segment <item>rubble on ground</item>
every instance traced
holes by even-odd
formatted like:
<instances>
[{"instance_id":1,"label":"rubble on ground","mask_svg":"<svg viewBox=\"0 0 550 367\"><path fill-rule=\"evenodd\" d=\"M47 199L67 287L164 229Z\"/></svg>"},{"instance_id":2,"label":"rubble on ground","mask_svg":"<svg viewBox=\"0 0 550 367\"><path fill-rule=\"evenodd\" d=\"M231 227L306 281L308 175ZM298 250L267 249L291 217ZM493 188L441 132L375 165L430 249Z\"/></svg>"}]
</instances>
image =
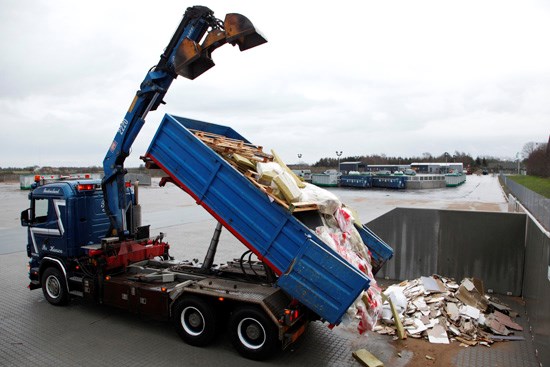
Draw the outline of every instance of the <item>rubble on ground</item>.
<instances>
[{"instance_id":1,"label":"rubble on ground","mask_svg":"<svg viewBox=\"0 0 550 367\"><path fill-rule=\"evenodd\" d=\"M460 342L462 346L470 346L481 345L488 346L497 340L521 340L522 336L511 336L516 331L523 331L522 327L513 320L519 315L496 298L485 294L482 281L475 278L464 278L460 284L449 278L433 275L399 283L390 286L383 292L388 302L384 302L382 315L374 331L383 334L398 335L399 322L395 322L392 315L390 303L398 314L406 337L419 338L424 338L433 343L448 344L452 341Z\"/></svg>"}]
</instances>

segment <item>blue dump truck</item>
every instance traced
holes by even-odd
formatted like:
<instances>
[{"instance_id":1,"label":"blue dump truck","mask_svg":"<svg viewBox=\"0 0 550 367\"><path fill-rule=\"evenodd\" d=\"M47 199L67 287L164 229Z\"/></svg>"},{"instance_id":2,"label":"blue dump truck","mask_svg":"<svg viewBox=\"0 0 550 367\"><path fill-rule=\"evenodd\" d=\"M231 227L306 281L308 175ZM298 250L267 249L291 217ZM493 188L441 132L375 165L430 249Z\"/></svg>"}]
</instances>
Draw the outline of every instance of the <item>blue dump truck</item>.
<instances>
[{"instance_id":1,"label":"blue dump truck","mask_svg":"<svg viewBox=\"0 0 550 367\"><path fill-rule=\"evenodd\" d=\"M313 229L320 221L319 212L281 205L211 147L204 143L204 139L224 139L246 147L253 144L229 127L166 115L143 158L149 168L161 168L166 176L161 183L172 182L190 195L218 221L202 263L176 260L169 254L169 246L162 233L151 237L148 225L141 225L137 186L128 185L124 179L124 161L148 113L159 106L172 81L178 74L192 80L212 66L211 51L225 43L238 45L241 51L267 42L248 19L238 14L228 14L224 21L217 19L209 8L196 6L187 9L181 23L157 65L148 72L109 148L104 161L104 178L100 180L83 179L44 183L38 179L29 195L30 207L21 213L21 224L28 229L29 289L41 289L48 303L62 306L75 297L162 319L171 320L182 339L191 345L204 346L212 342L224 325L236 350L245 357L258 360L264 359L295 342L305 331L310 321L321 320L334 325L340 323L349 306L369 287L370 280L317 237ZM240 259L213 265L222 227L230 230L247 248ZM393 255L392 250L365 226L356 227L372 255L374 273Z\"/></svg>"}]
</instances>

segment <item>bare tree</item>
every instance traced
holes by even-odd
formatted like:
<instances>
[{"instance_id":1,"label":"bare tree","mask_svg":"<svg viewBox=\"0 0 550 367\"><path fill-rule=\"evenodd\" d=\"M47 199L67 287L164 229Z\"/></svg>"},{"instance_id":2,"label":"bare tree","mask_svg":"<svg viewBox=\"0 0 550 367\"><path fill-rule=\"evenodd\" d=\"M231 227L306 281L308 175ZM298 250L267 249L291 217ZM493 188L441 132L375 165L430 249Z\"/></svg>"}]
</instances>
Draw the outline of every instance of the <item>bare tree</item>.
<instances>
[{"instance_id":1,"label":"bare tree","mask_svg":"<svg viewBox=\"0 0 550 367\"><path fill-rule=\"evenodd\" d=\"M550 154L546 154L549 150L547 148L548 144L538 144L535 149L530 153L525 162L528 174L530 175L542 177L550 177Z\"/></svg>"},{"instance_id":2,"label":"bare tree","mask_svg":"<svg viewBox=\"0 0 550 367\"><path fill-rule=\"evenodd\" d=\"M537 149L537 146L538 144L534 142L527 142L529 143L525 143L522 150L522 156L525 160L526 159Z\"/></svg>"}]
</instances>

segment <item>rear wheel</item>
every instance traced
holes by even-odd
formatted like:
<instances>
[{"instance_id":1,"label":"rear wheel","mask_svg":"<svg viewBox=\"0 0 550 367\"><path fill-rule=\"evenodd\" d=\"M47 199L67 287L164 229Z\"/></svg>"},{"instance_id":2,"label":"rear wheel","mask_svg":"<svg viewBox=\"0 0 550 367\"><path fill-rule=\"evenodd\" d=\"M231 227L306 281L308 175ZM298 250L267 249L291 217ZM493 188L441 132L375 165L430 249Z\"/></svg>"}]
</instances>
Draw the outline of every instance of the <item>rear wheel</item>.
<instances>
[{"instance_id":1,"label":"rear wheel","mask_svg":"<svg viewBox=\"0 0 550 367\"><path fill-rule=\"evenodd\" d=\"M69 295L67 290L65 277L62 272L58 269L54 267L48 267L43 273L41 281L42 285L42 289L45 297L48 302L53 305L64 305L68 303L69 299Z\"/></svg>"},{"instance_id":2,"label":"rear wheel","mask_svg":"<svg viewBox=\"0 0 550 367\"><path fill-rule=\"evenodd\" d=\"M276 351L279 344L278 333L278 329L270 318L262 311L254 307L247 306L235 311L230 318L229 324L231 341L236 350L244 357L255 360L263 360L269 358Z\"/></svg>"},{"instance_id":3,"label":"rear wheel","mask_svg":"<svg viewBox=\"0 0 550 367\"><path fill-rule=\"evenodd\" d=\"M172 320L177 331L181 338L188 344L196 346L205 346L211 343L214 339L217 333L217 322L215 314L212 308L204 299L194 296L182 296L173 309Z\"/></svg>"}]
</instances>

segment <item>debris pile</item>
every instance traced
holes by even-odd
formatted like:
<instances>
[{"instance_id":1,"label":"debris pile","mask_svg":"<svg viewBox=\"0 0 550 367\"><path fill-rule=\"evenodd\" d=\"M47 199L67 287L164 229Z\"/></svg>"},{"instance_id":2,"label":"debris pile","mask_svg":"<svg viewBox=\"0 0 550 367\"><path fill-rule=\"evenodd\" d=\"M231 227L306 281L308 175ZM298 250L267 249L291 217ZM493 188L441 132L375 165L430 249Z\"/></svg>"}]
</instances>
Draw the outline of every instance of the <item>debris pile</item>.
<instances>
[{"instance_id":1,"label":"debris pile","mask_svg":"<svg viewBox=\"0 0 550 367\"><path fill-rule=\"evenodd\" d=\"M329 191L304 182L289 169L273 150L270 154L263 152L263 148L240 140L230 139L224 136L191 129L195 136L223 157L229 163L239 171L271 199L292 213L308 211L314 211L319 213L318 225L310 227L322 241L338 253L352 265L365 274L370 280L370 288L361 294L348 311L345 323L354 325L360 333L373 329L382 310L381 290L377 285L372 271L371 256L354 224L359 223L351 210L341 203L339 199Z\"/></svg>"},{"instance_id":2,"label":"debris pile","mask_svg":"<svg viewBox=\"0 0 550 367\"><path fill-rule=\"evenodd\" d=\"M519 315L495 298L484 294L483 283L477 278L464 278L460 284L449 278L433 275L389 286L383 293L387 300L384 304L382 315L379 323L374 330L379 333L393 335L403 333L403 337L426 338L432 343L448 344L452 341L458 341L463 346L474 346L478 344L488 346L497 340L522 340L522 336L511 336L516 331L523 331L522 327L512 320ZM396 322L391 312L393 307L400 319Z\"/></svg>"}]
</instances>

